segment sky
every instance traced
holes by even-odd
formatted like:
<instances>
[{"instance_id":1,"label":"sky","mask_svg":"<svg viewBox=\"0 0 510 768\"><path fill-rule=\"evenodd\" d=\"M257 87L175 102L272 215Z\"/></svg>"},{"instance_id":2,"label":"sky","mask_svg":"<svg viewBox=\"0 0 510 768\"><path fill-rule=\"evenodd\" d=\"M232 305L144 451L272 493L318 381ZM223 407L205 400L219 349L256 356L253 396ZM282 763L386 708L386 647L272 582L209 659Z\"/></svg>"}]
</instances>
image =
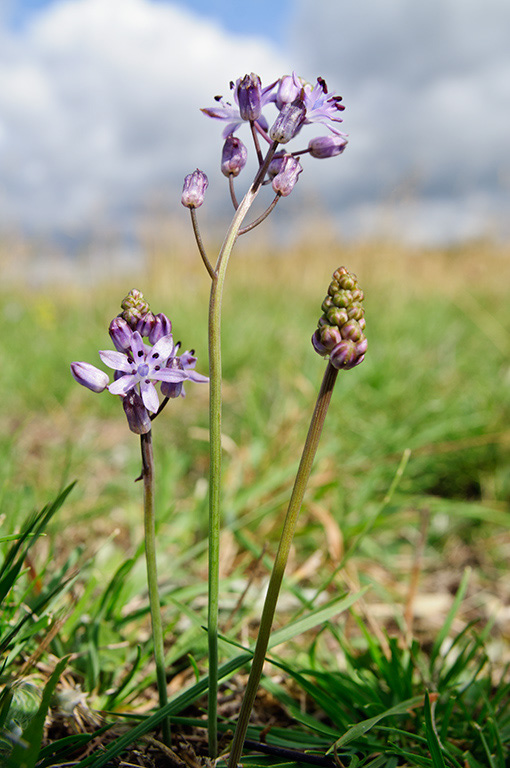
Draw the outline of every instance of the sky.
<instances>
[{"instance_id":1,"label":"sky","mask_svg":"<svg viewBox=\"0 0 510 768\"><path fill-rule=\"evenodd\" d=\"M177 210L183 176L199 166L209 175L208 201L212 211L226 197L225 180L220 174L221 126L201 115L199 107L212 105L215 94L227 95L229 81L254 70L266 83L293 70L310 82L325 76L330 90L344 95L344 128L350 142L342 156L328 160L303 159L304 170L281 220L302 213L302 207L331 213L339 233L348 236L397 235L412 241L433 243L489 235L508 237L510 89L510 3L506 0L433 0L424 3L396 0L300 0L245 2L202 0L4 0L0 6L0 233L20 230L36 234L78 232L103 225L129 227L156 199Z\"/></svg>"}]
</instances>

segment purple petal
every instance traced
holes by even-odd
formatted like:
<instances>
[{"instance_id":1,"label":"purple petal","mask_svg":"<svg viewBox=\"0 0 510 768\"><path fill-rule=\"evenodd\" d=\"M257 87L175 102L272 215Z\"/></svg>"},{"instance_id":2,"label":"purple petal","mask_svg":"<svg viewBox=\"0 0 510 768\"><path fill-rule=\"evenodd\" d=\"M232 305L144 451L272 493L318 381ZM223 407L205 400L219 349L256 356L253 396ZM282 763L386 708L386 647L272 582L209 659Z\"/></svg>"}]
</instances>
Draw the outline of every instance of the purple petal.
<instances>
[{"instance_id":1,"label":"purple petal","mask_svg":"<svg viewBox=\"0 0 510 768\"><path fill-rule=\"evenodd\" d=\"M128 362L128 358L126 354L117 351L107 350L102 350L98 352L101 359L106 365L116 370L119 370L125 373L132 373L134 366Z\"/></svg>"},{"instance_id":2,"label":"purple petal","mask_svg":"<svg viewBox=\"0 0 510 768\"><path fill-rule=\"evenodd\" d=\"M137 363L139 362L141 358L145 356L147 351L147 348L143 342L142 338L139 332L135 331L133 334L131 344L131 349L134 358Z\"/></svg>"},{"instance_id":3,"label":"purple petal","mask_svg":"<svg viewBox=\"0 0 510 768\"><path fill-rule=\"evenodd\" d=\"M164 368L159 371L151 371L150 377L156 381L175 382L183 381L189 378L189 376L187 372L183 370L175 368Z\"/></svg>"},{"instance_id":4,"label":"purple petal","mask_svg":"<svg viewBox=\"0 0 510 768\"><path fill-rule=\"evenodd\" d=\"M172 335L168 333L168 335L161 337L152 348L148 356L149 361L153 363L157 360L159 365L164 366L169 358L174 354L175 349Z\"/></svg>"},{"instance_id":5,"label":"purple petal","mask_svg":"<svg viewBox=\"0 0 510 768\"><path fill-rule=\"evenodd\" d=\"M72 375L77 382L83 386L97 393L104 391L109 383L109 378L107 374L89 363L83 362L73 362L70 367Z\"/></svg>"},{"instance_id":6,"label":"purple petal","mask_svg":"<svg viewBox=\"0 0 510 768\"><path fill-rule=\"evenodd\" d=\"M158 411L159 405L159 400L157 392L154 386L149 380L144 380L140 382L140 387L142 399L145 406L149 411L154 412Z\"/></svg>"},{"instance_id":7,"label":"purple petal","mask_svg":"<svg viewBox=\"0 0 510 768\"><path fill-rule=\"evenodd\" d=\"M133 388L139 381L139 377L136 375L132 375L128 374L121 377L109 385L108 389L110 393L117 395L124 395Z\"/></svg>"},{"instance_id":8,"label":"purple petal","mask_svg":"<svg viewBox=\"0 0 510 768\"><path fill-rule=\"evenodd\" d=\"M187 372L187 379L198 383L207 383L209 380L209 378L195 371L192 370Z\"/></svg>"}]
</instances>

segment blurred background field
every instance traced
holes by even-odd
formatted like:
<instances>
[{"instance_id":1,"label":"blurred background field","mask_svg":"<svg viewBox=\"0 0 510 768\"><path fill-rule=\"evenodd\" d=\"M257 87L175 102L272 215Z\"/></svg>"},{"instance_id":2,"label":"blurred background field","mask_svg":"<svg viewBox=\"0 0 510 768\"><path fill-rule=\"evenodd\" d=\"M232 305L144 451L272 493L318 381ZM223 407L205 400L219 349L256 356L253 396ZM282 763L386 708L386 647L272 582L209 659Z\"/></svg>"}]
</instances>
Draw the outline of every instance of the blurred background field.
<instances>
[{"instance_id":1,"label":"blurred background field","mask_svg":"<svg viewBox=\"0 0 510 768\"><path fill-rule=\"evenodd\" d=\"M350 579L372 582L383 624L403 623L410 576L426 518L428 528L417 617L431 631L439 626L466 565L474 569L467 614L496 620L496 636L508 646L510 627L508 575L510 472L509 258L505 247L484 241L442 249L411 249L387 242L338 245L323 227L319 241L303 240L277 253L266 241L240 245L233 259L226 292L223 331L224 352L225 518L223 576L244 575L268 541L268 557L274 547L324 366L309 344L331 272L342 263L357 273L365 292L369 353L361 368L340 376L295 543L291 577L313 584L333 571L345 552L356 545ZM105 393L99 396L76 386L68 370L72 359L100 364L96 350L111 347L106 327L130 287L142 289L155 311L164 311L172 318L175 337L197 352L199 371L207 372L206 336L208 280L199 259L183 238L177 244L148 244L127 278L119 271L103 280L97 259L92 280L55 279L34 287L28 263L23 277L4 281L1 298L3 379L1 415L3 531L15 532L23 515L47 502L69 481L79 481L39 548L61 563L78 544L86 557L95 555L94 567L99 584L139 549L142 539L141 488L132 481L139 475L139 442L127 430L119 400ZM206 387L188 386L187 398L172 402L155 425L161 572L170 583L188 584L204 578L207 514L208 420ZM411 452L391 502L379 510L406 450Z\"/></svg>"},{"instance_id":2,"label":"blurred background field","mask_svg":"<svg viewBox=\"0 0 510 768\"><path fill-rule=\"evenodd\" d=\"M269 712L278 725L282 707L301 723L304 701L322 701L316 687L309 698L289 680L309 664L327 674L360 664L360 680L368 679L366 644L378 661L367 699L389 709L424 687L403 665L412 641L444 667L430 673L448 702L443 684L460 691L488 665L489 673L466 698L457 729L476 721L498 722L498 735L451 737L456 749L491 755L494 743L507 744L508 695L503 693L510 660L510 529L510 363L509 252L501 243L476 242L439 249L411 248L385 241L339 243L323 223L311 234L277 247L264 238L239 243L231 262L224 304L224 493L221 574L220 624L222 633L245 644L255 637L263 594L324 365L309 343L332 271L342 264L357 273L365 294L369 352L362 366L339 376L294 543L275 626L285 628L290 620L364 587L369 589L350 611L278 649L286 674L273 668L263 680L261 730ZM99 365L98 349L111 348L107 327L129 289L140 288L154 309L171 316L175 339L197 352L199 372L207 372L208 277L188 235L177 228L174 237L147 238L137 257L121 270L114 249L71 263L63 256L48 256L45 272L32 269L37 244L4 243L0 311L5 329L0 340L3 381L0 413L1 537L18 533L29 515L49 503L73 480L76 484L23 561L25 575L4 607L3 647L8 663L2 680L16 688L15 704L22 713L44 681L59 657L72 655L61 681L48 739L95 730L102 721L96 711L144 713L156 705L144 565L139 445L127 428L119 399L80 388L69 374L70 361L83 360ZM208 399L206 386L186 385L187 397L172 401L154 425L159 560L170 696L178 693L206 669ZM292 726L283 743L326 748L332 737L312 735L325 716L306 706L316 719L302 737ZM234 717L244 677L231 680L219 705L221 719ZM339 735L370 711L354 687L354 710L335 722ZM502 690L500 707L484 711L491 690ZM222 658L230 658L235 648L223 642ZM447 705L446 724L459 706ZM394 658L386 679L383 661ZM329 696L334 678L323 680ZM4 557L12 544L2 541Z\"/></svg>"}]
</instances>

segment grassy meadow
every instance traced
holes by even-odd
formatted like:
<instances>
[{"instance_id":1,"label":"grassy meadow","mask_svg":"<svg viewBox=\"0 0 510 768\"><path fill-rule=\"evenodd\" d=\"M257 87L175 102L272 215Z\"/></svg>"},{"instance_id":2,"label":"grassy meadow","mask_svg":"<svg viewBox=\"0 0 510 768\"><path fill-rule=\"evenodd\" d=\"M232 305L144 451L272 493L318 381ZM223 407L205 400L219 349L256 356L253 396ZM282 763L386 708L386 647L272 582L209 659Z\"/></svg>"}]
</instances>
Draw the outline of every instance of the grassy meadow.
<instances>
[{"instance_id":1,"label":"grassy meadow","mask_svg":"<svg viewBox=\"0 0 510 768\"><path fill-rule=\"evenodd\" d=\"M224 486L220 614L222 662L235 666L222 687L221 729L226 735L234 723L247 667L232 661L255 638L261 603L299 458L325 365L309 343L332 272L342 264L357 274L364 291L369 349L362 365L339 376L297 531L276 622L288 641L272 650L249 737L288 751L245 759L248 765L301 764L292 749L312 750L333 766L333 743L338 766L442 766L504 768L510 749L510 528L510 252L489 241L427 251L386 242L338 244L325 233L320 243L305 240L282 251L258 240L240 244L229 267L223 317L224 418ZM156 707L143 551L139 441L129 430L118 398L77 387L69 372L69 362L80 359L101 366L97 350L111 348L107 327L125 294L134 287L141 289L154 310L172 318L174 337L198 355L197 371L207 374L207 314L209 279L190 242L146 247L140 267L127 276L95 273L86 278L33 282L30 261L14 278L15 255L3 253L7 276L0 289L2 388L0 412L1 492L0 562L1 632L0 754L14 766L19 744L11 734L33 722L33 765L162 765L146 733L126 762L103 749ZM178 743L203 755L203 698L178 699L206 670L208 388L190 383L185 397L171 402L154 426L160 580L164 605L169 693L179 701L172 713ZM69 657L51 700L50 716L37 718L43 690L59 658ZM32 526L17 553L12 551L28 518L49 505L39 537ZM366 589L349 608L335 613L335 602ZM20 561L15 582L6 577L17 556ZM305 616L304 631L295 635L288 629ZM111 722L117 724L100 736L93 733ZM51 504L76 480L67 497Z\"/></svg>"}]
</instances>

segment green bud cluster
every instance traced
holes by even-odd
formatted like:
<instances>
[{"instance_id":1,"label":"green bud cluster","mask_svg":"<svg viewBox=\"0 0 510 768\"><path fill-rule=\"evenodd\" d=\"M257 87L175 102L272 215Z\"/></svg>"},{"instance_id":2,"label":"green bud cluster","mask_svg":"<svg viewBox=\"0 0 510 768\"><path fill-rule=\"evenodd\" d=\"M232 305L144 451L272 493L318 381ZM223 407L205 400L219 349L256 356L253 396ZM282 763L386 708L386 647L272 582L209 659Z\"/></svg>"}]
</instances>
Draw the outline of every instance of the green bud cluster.
<instances>
[{"instance_id":1,"label":"green bud cluster","mask_svg":"<svg viewBox=\"0 0 510 768\"><path fill-rule=\"evenodd\" d=\"M142 292L133 288L123 300L121 304L122 311L121 316L130 326L133 330L136 329L138 322L144 318L150 310L149 304L144 298Z\"/></svg>"},{"instance_id":2,"label":"green bud cluster","mask_svg":"<svg viewBox=\"0 0 510 768\"><path fill-rule=\"evenodd\" d=\"M312 337L312 343L316 351L323 356L329 355L331 364L338 369L351 369L363 361L367 347L367 340L364 334L365 325L364 310L362 304L364 297L363 291L359 288L356 276L344 267L340 267L333 273L332 280L328 288L328 292L322 304L323 314L318 322L318 327Z\"/></svg>"}]
</instances>

